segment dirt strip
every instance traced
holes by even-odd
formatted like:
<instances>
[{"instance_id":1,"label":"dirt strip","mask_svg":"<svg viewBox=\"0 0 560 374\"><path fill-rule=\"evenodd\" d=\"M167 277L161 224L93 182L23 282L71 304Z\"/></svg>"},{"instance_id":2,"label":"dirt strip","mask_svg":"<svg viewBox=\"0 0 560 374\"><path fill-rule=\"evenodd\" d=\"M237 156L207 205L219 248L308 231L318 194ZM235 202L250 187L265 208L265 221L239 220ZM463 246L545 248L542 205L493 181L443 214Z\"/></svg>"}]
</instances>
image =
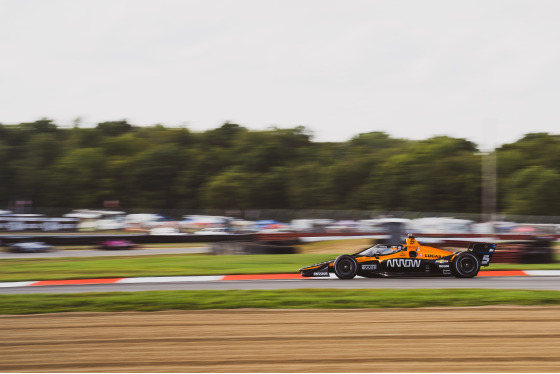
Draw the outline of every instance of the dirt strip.
<instances>
[{"instance_id":1,"label":"dirt strip","mask_svg":"<svg viewBox=\"0 0 560 374\"><path fill-rule=\"evenodd\" d=\"M0 316L0 371L5 372L560 372L560 307L505 307L438 308L367 310L247 310L102 313L71 313L19 316Z\"/></svg>"}]
</instances>

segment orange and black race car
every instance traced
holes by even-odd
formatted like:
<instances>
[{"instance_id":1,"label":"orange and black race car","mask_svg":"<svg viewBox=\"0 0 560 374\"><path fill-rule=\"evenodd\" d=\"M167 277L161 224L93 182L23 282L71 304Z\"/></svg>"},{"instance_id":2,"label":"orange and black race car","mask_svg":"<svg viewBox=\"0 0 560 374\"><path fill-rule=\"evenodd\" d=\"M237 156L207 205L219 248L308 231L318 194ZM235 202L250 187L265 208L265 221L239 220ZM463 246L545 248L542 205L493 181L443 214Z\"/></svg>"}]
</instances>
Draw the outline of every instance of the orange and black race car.
<instances>
[{"instance_id":1,"label":"orange and black race car","mask_svg":"<svg viewBox=\"0 0 560 374\"><path fill-rule=\"evenodd\" d=\"M468 250L453 252L419 244L414 236L409 235L404 245L376 245L352 255L342 255L333 260L302 268L299 270L303 277L328 277L331 272L341 279L351 279L358 275L364 277L393 276L420 276L424 275L437 276L454 276L460 278L471 278L477 275L481 266L488 266L495 251L497 245L492 243L470 243Z\"/></svg>"}]
</instances>

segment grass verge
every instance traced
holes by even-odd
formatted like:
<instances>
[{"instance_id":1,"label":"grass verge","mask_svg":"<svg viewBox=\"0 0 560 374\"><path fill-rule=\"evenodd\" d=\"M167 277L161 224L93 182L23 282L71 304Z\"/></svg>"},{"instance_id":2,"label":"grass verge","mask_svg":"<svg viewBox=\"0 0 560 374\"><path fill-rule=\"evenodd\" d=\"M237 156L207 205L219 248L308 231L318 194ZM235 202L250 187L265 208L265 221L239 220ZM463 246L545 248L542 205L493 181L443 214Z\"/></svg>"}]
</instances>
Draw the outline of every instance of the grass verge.
<instances>
[{"instance_id":1,"label":"grass verge","mask_svg":"<svg viewBox=\"0 0 560 374\"><path fill-rule=\"evenodd\" d=\"M299 268L332 258L332 255L326 254L249 255L239 256L223 256L183 254L177 255L102 257L36 259L14 259L0 260L0 281L48 280L63 279L75 279L152 276L196 275L208 275L282 273L297 273Z\"/></svg>"},{"instance_id":2,"label":"grass verge","mask_svg":"<svg viewBox=\"0 0 560 374\"><path fill-rule=\"evenodd\" d=\"M295 290L239 290L217 291L163 291L61 294L0 295L0 314L29 314L71 312L102 312L180 310L236 309L243 308L274 309L344 309L452 307L500 305L560 305L560 291L491 290L471 289L453 290L449 289L435 290L420 289L412 290L321 290L299 289Z\"/></svg>"},{"instance_id":3,"label":"grass verge","mask_svg":"<svg viewBox=\"0 0 560 374\"><path fill-rule=\"evenodd\" d=\"M258 274L275 273L297 273L299 268L330 259L334 259L337 255L329 254L313 254L222 256L185 254L148 256L96 257L77 257L42 259L33 258L0 260L0 281L52 280L69 279L157 276L196 275ZM493 264L481 270L545 270L560 269L560 262L551 264Z\"/></svg>"}]
</instances>

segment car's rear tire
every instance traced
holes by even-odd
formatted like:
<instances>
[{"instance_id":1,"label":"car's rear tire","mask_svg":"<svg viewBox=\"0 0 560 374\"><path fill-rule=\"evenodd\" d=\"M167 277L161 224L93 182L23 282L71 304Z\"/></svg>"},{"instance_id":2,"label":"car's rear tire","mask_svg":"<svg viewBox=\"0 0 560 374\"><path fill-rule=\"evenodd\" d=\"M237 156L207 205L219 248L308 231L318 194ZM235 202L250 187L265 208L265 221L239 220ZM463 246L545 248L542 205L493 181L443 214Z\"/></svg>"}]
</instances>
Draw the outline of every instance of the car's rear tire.
<instances>
[{"instance_id":1,"label":"car's rear tire","mask_svg":"<svg viewBox=\"0 0 560 374\"><path fill-rule=\"evenodd\" d=\"M354 257L347 255L342 255L337 257L333 265L334 271L337 277L341 279L351 279L355 277L357 273L358 268L358 264Z\"/></svg>"},{"instance_id":2,"label":"car's rear tire","mask_svg":"<svg viewBox=\"0 0 560 374\"><path fill-rule=\"evenodd\" d=\"M477 256L469 252L462 252L456 256L451 265L451 269L454 276L458 278L471 278L477 275L480 269L480 261Z\"/></svg>"}]
</instances>

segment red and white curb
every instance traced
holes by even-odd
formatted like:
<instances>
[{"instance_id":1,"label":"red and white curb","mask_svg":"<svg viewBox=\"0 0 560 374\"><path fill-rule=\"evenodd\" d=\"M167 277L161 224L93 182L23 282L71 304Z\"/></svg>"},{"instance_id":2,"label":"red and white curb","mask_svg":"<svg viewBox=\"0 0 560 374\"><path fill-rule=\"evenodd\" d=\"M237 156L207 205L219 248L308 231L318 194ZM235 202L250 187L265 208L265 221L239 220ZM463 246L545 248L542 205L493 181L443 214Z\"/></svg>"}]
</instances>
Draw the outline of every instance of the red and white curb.
<instances>
[{"instance_id":1,"label":"red and white curb","mask_svg":"<svg viewBox=\"0 0 560 374\"><path fill-rule=\"evenodd\" d=\"M180 276L158 277L117 278L84 279L64 280L27 281L7 282L0 282L0 288L15 287L40 286L71 285L102 284L137 283L159 283L182 282L236 281L245 280L293 280L324 279L337 278L332 273L329 277L307 278L303 277L299 274L246 274L244 275L223 275L201 276ZM510 271L480 271L478 276L560 276L560 270L512 270Z\"/></svg>"}]
</instances>

